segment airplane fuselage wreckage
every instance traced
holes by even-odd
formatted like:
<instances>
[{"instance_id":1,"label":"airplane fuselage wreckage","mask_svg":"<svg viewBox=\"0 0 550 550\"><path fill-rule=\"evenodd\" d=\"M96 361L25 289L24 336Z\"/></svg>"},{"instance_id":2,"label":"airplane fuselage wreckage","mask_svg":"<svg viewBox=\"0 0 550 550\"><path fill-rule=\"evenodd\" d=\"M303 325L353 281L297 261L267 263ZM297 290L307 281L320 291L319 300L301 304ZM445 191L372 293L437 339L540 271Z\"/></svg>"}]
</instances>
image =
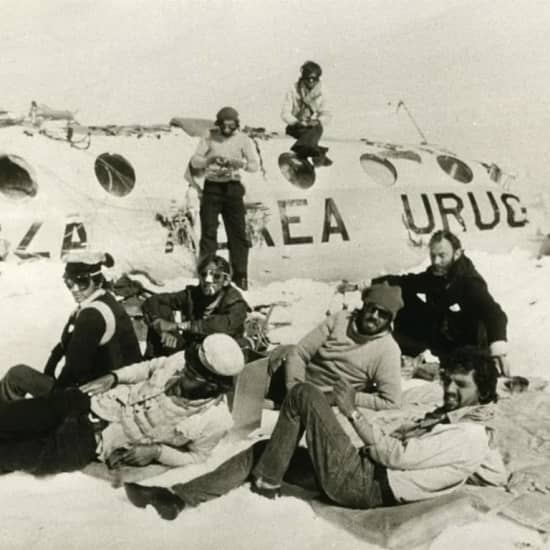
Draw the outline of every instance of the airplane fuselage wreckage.
<instances>
[{"instance_id":1,"label":"airplane fuselage wreckage","mask_svg":"<svg viewBox=\"0 0 550 550\"><path fill-rule=\"evenodd\" d=\"M247 224L251 246L249 278L261 281L299 277L329 280L358 278L412 267L426 257L425 245L432 231L446 227L459 235L466 248L502 252L521 245L532 247L539 226L507 176L496 165L466 160L445 149L425 144L408 146L362 140L324 140L334 164L329 167L296 169L287 161L292 139L260 129L245 129L256 145L262 167L256 174L243 173L246 188ZM198 202L202 180L187 165L200 137L212 123L201 119L173 119L170 125L146 126L81 126L65 115L0 119L0 238L9 243L10 252L23 260L41 257L58 260L69 251L87 247L111 252L125 269L140 269L160 278L193 273L199 240ZM221 221L220 248L226 247Z\"/></svg>"}]
</instances>

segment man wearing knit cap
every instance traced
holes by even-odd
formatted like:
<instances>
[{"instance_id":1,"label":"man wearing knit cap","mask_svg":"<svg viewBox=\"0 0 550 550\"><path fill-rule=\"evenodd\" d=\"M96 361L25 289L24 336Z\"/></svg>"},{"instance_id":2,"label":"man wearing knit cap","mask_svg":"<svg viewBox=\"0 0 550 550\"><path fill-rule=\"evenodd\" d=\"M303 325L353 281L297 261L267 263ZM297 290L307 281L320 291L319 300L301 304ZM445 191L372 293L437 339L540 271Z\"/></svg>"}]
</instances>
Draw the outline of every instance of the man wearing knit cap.
<instances>
[{"instance_id":1,"label":"man wearing knit cap","mask_svg":"<svg viewBox=\"0 0 550 550\"><path fill-rule=\"evenodd\" d=\"M217 251L217 236L220 213L223 220L228 242L230 261L233 272L233 280L242 290L247 290L248 255L250 244L246 233L244 197L245 191L239 171L243 169L248 172L256 172L259 168L259 162L253 144L249 137L239 131L239 114L233 107L224 107L216 115L215 128L210 130L208 136L202 138L195 153L189 162L194 169L205 170L205 180L200 209L201 237L199 246L201 258Z\"/></svg>"},{"instance_id":2,"label":"man wearing knit cap","mask_svg":"<svg viewBox=\"0 0 550 550\"><path fill-rule=\"evenodd\" d=\"M123 464L141 466L154 462L172 466L182 466L206 460L212 450L232 426L232 420L224 394L233 387L233 378L244 368L244 356L237 343L229 335L216 333L208 336L201 344L170 356L142 362L118 369L80 387L52 392L46 396L0 404L0 472L25 471L38 475L43 475L80 469L96 458L113 467Z\"/></svg>"},{"instance_id":3,"label":"man wearing knit cap","mask_svg":"<svg viewBox=\"0 0 550 550\"><path fill-rule=\"evenodd\" d=\"M351 312L344 310L327 318L296 345L275 350L270 359L270 368L274 374L268 396L276 402L280 402L283 394L299 382L309 382L326 393L332 392L334 385L339 381L356 389L356 406L377 410L401 407L401 395L400 350L391 334L391 323L403 304L399 287L380 284L365 289L362 296L363 304L361 309Z\"/></svg>"},{"instance_id":4,"label":"man wearing knit cap","mask_svg":"<svg viewBox=\"0 0 550 550\"><path fill-rule=\"evenodd\" d=\"M0 403L24 398L27 393L33 396L45 395L54 388L58 389L82 384L113 370L141 360L141 351L132 323L126 311L113 295L104 288L105 284L102 268L114 265L114 259L108 254L84 250L67 255L63 280L78 306L71 314L63 330L59 343L54 347L42 372L26 365L17 365L9 369L0 383Z\"/></svg>"}]
</instances>

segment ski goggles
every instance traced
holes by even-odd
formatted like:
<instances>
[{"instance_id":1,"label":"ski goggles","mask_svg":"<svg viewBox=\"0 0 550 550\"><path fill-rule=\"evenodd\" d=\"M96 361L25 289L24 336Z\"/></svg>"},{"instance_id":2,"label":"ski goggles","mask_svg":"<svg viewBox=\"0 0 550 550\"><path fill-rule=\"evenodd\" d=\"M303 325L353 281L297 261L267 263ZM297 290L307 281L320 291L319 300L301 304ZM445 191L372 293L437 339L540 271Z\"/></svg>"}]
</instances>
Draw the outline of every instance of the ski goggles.
<instances>
[{"instance_id":1,"label":"ski goggles","mask_svg":"<svg viewBox=\"0 0 550 550\"><path fill-rule=\"evenodd\" d=\"M201 279L205 280L210 276L213 281L217 283L222 282L228 279L229 277L230 276L226 273L219 271L208 270L204 270L199 273L199 275Z\"/></svg>"},{"instance_id":2,"label":"ski goggles","mask_svg":"<svg viewBox=\"0 0 550 550\"><path fill-rule=\"evenodd\" d=\"M70 290L76 289L78 291L82 291L86 290L90 287L91 281L91 276L87 275L80 277L71 277L63 274L63 280L66 287Z\"/></svg>"},{"instance_id":3,"label":"ski goggles","mask_svg":"<svg viewBox=\"0 0 550 550\"><path fill-rule=\"evenodd\" d=\"M379 317L386 320L392 320L392 313L382 308L376 304L367 302L364 307L367 314L372 314L376 312Z\"/></svg>"}]
</instances>

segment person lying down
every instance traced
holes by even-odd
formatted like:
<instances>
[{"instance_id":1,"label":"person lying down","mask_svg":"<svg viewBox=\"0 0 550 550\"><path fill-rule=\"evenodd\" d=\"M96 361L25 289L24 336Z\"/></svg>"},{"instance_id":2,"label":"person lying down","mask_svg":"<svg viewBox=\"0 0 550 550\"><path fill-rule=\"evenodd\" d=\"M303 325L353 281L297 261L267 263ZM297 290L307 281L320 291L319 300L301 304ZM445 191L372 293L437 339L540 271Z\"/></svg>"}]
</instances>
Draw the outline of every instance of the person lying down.
<instances>
[{"instance_id":1,"label":"person lying down","mask_svg":"<svg viewBox=\"0 0 550 550\"><path fill-rule=\"evenodd\" d=\"M340 506L358 509L368 509L424 500L453 492L467 482L485 485L502 486L506 484L507 477L502 458L494 443L490 428L490 420L494 411L491 404L497 400L496 388L498 372L490 356L477 348L466 347L457 349L446 359L442 376L443 388L443 405L418 421L404 426L390 434L385 434L356 409L354 388L343 379L335 384L334 395L337 407L347 418L364 444L361 448L355 447L331 408L327 398L316 386L306 383L296 384L285 397L274 432L264 449L259 444L231 458L214 471L189 482L166 487L145 486L133 483L125 485L126 495L134 505L140 507L152 505L163 519L174 519L183 509L222 495L249 480L252 491L269 498L281 496L281 485L296 455L298 443L305 432L310 468L320 489L329 500Z\"/></svg>"},{"instance_id":2,"label":"person lying down","mask_svg":"<svg viewBox=\"0 0 550 550\"><path fill-rule=\"evenodd\" d=\"M168 357L161 357L120 368L80 387L54 391L45 396L0 404L0 472L23 471L38 475L79 470L97 458L112 467L124 464L142 466L155 462L171 466L180 466L205 461L216 445L232 426L232 419L224 394L233 386L233 378L244 368L244 357L237 343L230 336L217 333L209 336L199 345Z\"/></svg>"}]
</instances>

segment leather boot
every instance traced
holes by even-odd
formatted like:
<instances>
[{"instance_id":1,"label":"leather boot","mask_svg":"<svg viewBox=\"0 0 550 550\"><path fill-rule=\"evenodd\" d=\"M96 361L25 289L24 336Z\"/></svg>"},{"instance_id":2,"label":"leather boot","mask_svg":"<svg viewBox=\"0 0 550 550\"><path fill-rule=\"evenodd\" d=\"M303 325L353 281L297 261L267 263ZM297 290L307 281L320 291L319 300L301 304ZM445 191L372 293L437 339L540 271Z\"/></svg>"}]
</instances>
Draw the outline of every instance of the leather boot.
<instances>
[{"instance_id":1,"label":"leather boot","mask_svg":"<svg viewBox=\"0 0 550 550\"><path fill-rule=\"evenodd\" d=\"M185 502L176 495L165 488L152 486L145 486L134 483L125 483L124 486L127 497L133 505L140 508L145 508L148 504L152 505L159 515L166 520L174 520L185 507Z\"/></svg>"}]
</instances>

